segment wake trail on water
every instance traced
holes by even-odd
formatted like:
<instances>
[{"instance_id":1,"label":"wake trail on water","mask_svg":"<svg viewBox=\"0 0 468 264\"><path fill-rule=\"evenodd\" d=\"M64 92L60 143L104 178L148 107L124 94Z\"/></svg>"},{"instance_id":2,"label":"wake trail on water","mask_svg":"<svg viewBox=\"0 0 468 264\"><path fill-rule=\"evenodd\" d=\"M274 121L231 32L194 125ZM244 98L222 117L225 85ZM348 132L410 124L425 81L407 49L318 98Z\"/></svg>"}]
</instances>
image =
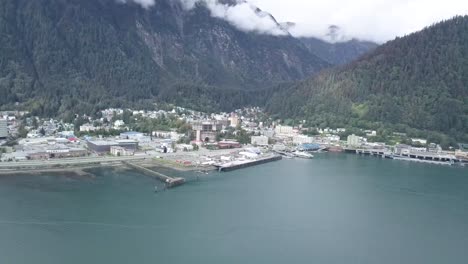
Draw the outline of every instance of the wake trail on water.
<instances>
[{"instance_id":1,"label":"wake trail on water","mask_svg":"<svg viewBox=\"0 0 468 264\"><path fill-rule=\"evenodd\" d=\"M95 226L115 228L124 229L167 229L169 226L139 225L129 225L109 223L96 222L74 221L18 221L0 220L0 225L21 225L52 226L80 225L83 226Z\"/></svg>"}]
</instances>

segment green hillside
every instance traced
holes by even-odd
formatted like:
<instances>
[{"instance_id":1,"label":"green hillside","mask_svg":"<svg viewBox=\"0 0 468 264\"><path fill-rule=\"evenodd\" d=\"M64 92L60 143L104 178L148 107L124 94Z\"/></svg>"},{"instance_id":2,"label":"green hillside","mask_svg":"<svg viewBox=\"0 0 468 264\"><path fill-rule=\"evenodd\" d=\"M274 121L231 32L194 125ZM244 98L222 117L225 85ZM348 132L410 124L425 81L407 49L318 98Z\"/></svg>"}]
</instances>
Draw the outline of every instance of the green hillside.
<instances>
[{"instance_id":1,"label":"green hillside","mask_svg":"<svg viewBox=\"0 0 468 264\"><path fill-rule=\"evenodd\" d=\"M215 109L231 110L242 105L257 104L266 98L268 88L280 83L299 80L330 65L313 54L299 40L289 36L271 36L240 31L226 21L212 17L206 7L201 3L191 10L183 9L179 0L159 0L149 10L135 4L122 4L115 0L2 0L0 4L0 104L2 109L11 109L15 104L41 115L57 116L69 112L90 112L110 106L143 105L149 106L154 102L173 102L205 110Z\"/></svg>"},{"instance_id":2,"label":"green hillside","mask_svg":"<svg viewBox=\"0 0 468 264\"><path fill-rule=\"evenodd\" d=\"M459 140L468 140L468 16L463 16L439 23L416 33L386 43L367 55L352 63L332 70L326 70L275 95L268 104L268 110L281 116L308 120L310 126L347 126L377 128L389 128L393 131L411 131L411 127L430 135L432 131L441 132Z\"/></svg>"}]
</instances>

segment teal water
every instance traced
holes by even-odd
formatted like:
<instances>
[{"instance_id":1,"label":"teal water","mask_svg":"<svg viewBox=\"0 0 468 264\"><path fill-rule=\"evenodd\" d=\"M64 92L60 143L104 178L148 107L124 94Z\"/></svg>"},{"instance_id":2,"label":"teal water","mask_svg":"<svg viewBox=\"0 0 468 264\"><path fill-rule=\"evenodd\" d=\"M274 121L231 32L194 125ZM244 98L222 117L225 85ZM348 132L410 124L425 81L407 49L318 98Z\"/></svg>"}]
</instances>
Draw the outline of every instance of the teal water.
<instances>
[{"instance_id":1,"label":"teal water","mask_svg":"<svg viewBox=\"0 0 468 264\"><path fill-rule=\"evenodd\" d=\"M96 169L97 179L43 176L0 177L0 263L70 264L99 263L363 263L468 263L468 169L395 161L341 154L323 154L312 160L286 160L223 174L213 173L179 188L154 194L154 180L133 172L108 169ZM187 174L188 179L195 179L194 175Z\"/></svg>"}]
</instances>

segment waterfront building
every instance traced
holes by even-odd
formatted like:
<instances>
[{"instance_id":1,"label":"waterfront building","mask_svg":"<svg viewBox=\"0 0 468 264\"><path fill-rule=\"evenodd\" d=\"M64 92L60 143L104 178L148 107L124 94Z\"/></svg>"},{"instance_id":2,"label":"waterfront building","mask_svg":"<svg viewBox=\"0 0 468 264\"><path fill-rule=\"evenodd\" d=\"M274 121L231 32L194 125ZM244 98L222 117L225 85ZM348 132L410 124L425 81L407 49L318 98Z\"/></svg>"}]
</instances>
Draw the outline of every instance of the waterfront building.
<instances>
[{"instance_id":1,"label":"waterfront building","mask_svg":"<svg viewBox=\"0 0 468 264\"><path fill-rule=\"evenodd\" d=\"M351 147L356 147L360 145L361 144L360 141L361 143L360 137L353 134L351 135L349 135L347 139L347 145Z\"/></svg>"},{"instance_id":2,"label":"waterfront building","mask_svg":"<svg viewBox=\"0 0 468 264\"><path fill-rule=\"evenodd\" d=\"M313 138L305 135L297 135L293 137L293 144L297 145L306 144L310 144L314 142Z\"/></svg>"},{"instance_id":3,"label":"waterfront building","mask_svg":"<svg viewBox=\"0 0 468 264\"><path fill-rule=\"evenodd\" d=\"M252 145L263 146L267 146L268 144L269 138L266 136L252 136L251 139L251 143Z\"/></svg>"},{"instance_id":4,"label":"waterfront building","mask_svg":"<svg viewBox=\"0 0 468 264\"><path fill-rule=\"evenodd\" d=\"M8 137L8 131L7 120L5 119L0 119L0 139L4 139Z\"/></svg>"},{"instance_id":5,"label":"waterfront building","mask_svg":"<svg viewBox=\"0 0 468 264\"><path fill-rule=\"evenodd\" d=\"M302 144L299 146L298 146L297 150L302 151L310 152L311 151L316 151L320 150L321 146L317 144L313 144L307 143L306 144Z\"/></svg>"}]
</instances>

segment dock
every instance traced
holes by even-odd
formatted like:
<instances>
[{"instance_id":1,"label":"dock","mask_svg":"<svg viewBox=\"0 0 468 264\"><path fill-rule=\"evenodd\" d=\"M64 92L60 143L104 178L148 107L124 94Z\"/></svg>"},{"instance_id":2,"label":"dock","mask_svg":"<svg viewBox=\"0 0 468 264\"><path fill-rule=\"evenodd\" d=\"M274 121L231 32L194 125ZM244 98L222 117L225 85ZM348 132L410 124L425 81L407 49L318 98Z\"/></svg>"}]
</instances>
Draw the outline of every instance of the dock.
<instances>
[{"instance_id":1,"label":"dock","mask_svg":"<svg viewBox=\"0 0 468 264\"><path fill-rule=\"evenodd\" d=\"M176 178L168 176L150 169L144 167L133 163L128 162L124 162L126 165L144 174L155 178L166 184L166 188L171 188L182 185L186 182L184 178L176 177Z\"/></svg>"},{"instance_id":2,"label":"dock","mask_svg":"<svg viewBox=\"0 0 468 264\"><path fill-rule=\"evenodd\" d=\"M226 172L258 165L276 161L282 160L282 156L278 155L274 155L269 157L252 160L235 161L228 163L216 166L220 172Z\"/></svg>"},{"instance_id":3,"label":"dock","mask_svg":"<svg viewBox=\"0 0 468 264\"><path fill-rule=\"evenodd\" d=\"M357 149L355 150L356 154L363 155L379 156L384 157L388 151L384 149Z\"/></svg>"}]
</instances>

